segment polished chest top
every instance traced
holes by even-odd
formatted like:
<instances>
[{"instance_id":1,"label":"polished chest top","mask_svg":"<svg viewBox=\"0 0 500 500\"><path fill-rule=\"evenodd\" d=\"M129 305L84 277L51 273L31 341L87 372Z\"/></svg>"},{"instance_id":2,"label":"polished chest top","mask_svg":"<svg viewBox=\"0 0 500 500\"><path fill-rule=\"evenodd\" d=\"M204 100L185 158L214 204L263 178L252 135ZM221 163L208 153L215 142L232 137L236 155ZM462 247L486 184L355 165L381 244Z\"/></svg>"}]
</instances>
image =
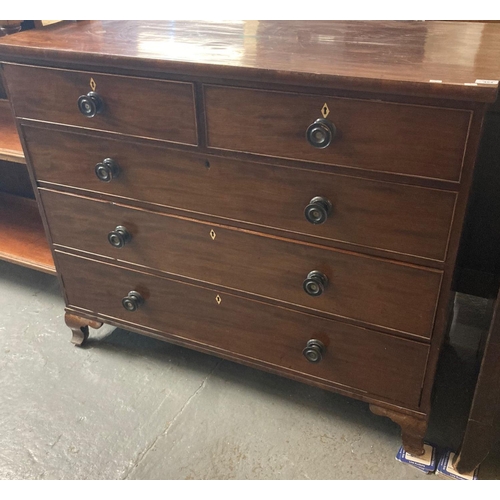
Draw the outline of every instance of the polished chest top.
<instances>
[{"instance_id":1,"label":"polished chest top","mask_svg":"<svg viewBox=\"0 0 500 500\"><path fill-rule=\"evenodd\" d=\"M84 341L89 327L105 322L201 350L367 401L375 413L386 415L402 425L405 448L420 453L429 413L432 384L447 322L454 266L485 109L497 96L499 70L494 54L500 47L500 30L494 25L475 23L389 22L232 22L228 23L130 22L78 22L18 36L0 45L3 77L12 103L66 299L66 320L78 345Z\"/></svg>"}]
</instances>

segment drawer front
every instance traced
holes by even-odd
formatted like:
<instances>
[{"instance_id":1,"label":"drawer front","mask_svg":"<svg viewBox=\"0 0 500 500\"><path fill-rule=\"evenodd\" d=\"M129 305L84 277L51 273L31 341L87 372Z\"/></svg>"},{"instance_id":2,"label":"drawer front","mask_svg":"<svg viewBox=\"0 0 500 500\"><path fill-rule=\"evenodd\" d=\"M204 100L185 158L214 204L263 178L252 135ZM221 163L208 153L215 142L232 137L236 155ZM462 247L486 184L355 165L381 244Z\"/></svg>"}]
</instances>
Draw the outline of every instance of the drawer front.
<instances>
[{"instance_id":1,"label":"drawer front","mask_svg":"<svg viewBox=\"0 0 500 500\"><path fill-rule=\"evenodd\" d=\"M289 231L295 235L309 235L323 239L328 244L343 242L441 261L445 258L451 222L453 216L456 193L412 186L373 181L333 174L197 155L119 141L50 130L23 125L24 134L32 163L38 180L140 200L237 221ZM328 199L332 205L331 213L324 224L312 224L305 219L304 210L313 198L319 196ZM99 181L94 172L95 164L111 156L121 168L119 176L108 183Z\"/></svg>"},{"instance_id":2,"label":"drawer front","mask_svg":"<svg viewBox=\"0 0 500 500\"><path fill-rule=\"evenodd\" d=\"M194 286L127 270L57 252L57 262L62 275L69 304L132 325L143 326L204 348L215 348L219 354L235 355L250 362L255 361L315 380L331 382L417 407L429 348L419 343L260 303L202 287ZM319 339L326 347L323 359L315 364L308 362L301 353L309 339ZM140 293L146 301L134 312L124 310L121 301L132 290Z\"/></svg>"},{"instance_id":3,"label":"drawer front","mask_svg":"<svg viewBox=\"0 0 500 500\"><path fill-rule=\"evenodd\" d=\"M344 317L428 338L431 334L442 273L435 271L311 245L217 225L125 207L115 204L41 189L41 196L47 215L53 242L57 244L222 286ZM320 296L309 296L302 285L310 272L316 270L327 276L329 282ZM117 226L125 227L131 239L121 248L115 248L108 241L108 233L115 230Z\"/></svg>"},{"instance_id":4,"label":"drawer front","mask_svg":"<svg viewBox=\"0 0 500 500\"><path fill-rule=\"evenodd\" d=\"M458 181L460 177L471 112L467 111L374 101L317 96L212 86L206 86L204 90L206 109L208 147L228 150L239 151L371 170ZM329 111L326 119L334 124L337 132L330 145L322 150L310 145L306 139L306 132L309 126L318 119L322 119L325 103Z\"/></svg>"},{"instance_id":5,"label":"drawer front","mask_svg":"<svg viewBox=\"0 0 500 500\"><path fill-rule=\"evenodd\" d=\"M125 77L87 72L58 70L7 64L4 68L6 79L9 83L10 96L17 117L27 118L113 132L188 144L197 144L197 139L193 87L192 83L173 82L141 78ZM91 91L91 78L95 83L95 91L103 99L104 107L103 112L91 118L83 116L78 110L78 97Z\"/></svg>"}]
</instances>

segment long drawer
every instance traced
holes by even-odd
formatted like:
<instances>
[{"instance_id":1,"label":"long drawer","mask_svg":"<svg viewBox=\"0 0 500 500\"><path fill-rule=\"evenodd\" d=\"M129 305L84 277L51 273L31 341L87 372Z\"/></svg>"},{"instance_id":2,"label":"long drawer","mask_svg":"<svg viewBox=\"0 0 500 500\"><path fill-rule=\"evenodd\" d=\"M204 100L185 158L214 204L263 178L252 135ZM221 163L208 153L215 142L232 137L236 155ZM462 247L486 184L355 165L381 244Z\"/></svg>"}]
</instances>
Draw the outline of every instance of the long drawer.
<instances>
[{"instance_id":1,"label":"long drawer","mask_svg":"<svg viewBox=\"0 0 500 500\"><path fill-rule=\"evenodd\" d=\"M17 117L33 119L144 137L148 137L178 143L197 145L194 93L193 85L189 83L119 76L98 73L49 69L27 66L5 64L4 69L6 79L9 83L10 98ZM79 112L78 98L94 90L102 101L102 111L90 119Z\"/></svg>"},{"instance_id":2,"label":"long drawer","mask_svg":"<svg viewBox=\"0 0 500 500\"><path fill-rule=\"evenodd\" d=\"M297 242L223 226L136 209L112 203L41 189L40 191L54 244L97 254L213 284L235 289L351 319L428 338L431 336L442 273L437 271ZM309 276L312 293L317 293L315 285L322 287L317 278L308 275L313 271L318 271L329 280L320 296L311 296L304 290L304 282ZM112 232L111 239L125 244L120 248L114 247L107 239Z\"/></svg>"},{"instance_id":3,"label":"long drawer","mask_svg":"<svg viewBox=\"0 0 500 500\"><path fill-rule=\"evenodd\" d=\"M129 326L146 327L157 333L189 342L193 347L214 348L219 355L235 356L244 361L257 361L262 365L284 370L285 374L297 374L316 380L339 385L417 407L428 354L428 346L407 340L249 300L208 288L195 286L136 272L57 252L58 267L61 272L69 305L122 322ZM301 353L310 339L320 340L325 347L322 360L318 363L309 363ZM136 311L126 310L122 305L122 298L127 297L130 291L137 291L145 301Z\"/></svg>"},{"instance_id":4,"label":"long drawer","mask_svg":"<svg viewBox=\"0 0 500 500\"><path fill-rule=\"evenodd\" d=\"M212 148L244 152L379 171L456 181L460 179L464 153L471 115L469 111L368 100L353 99L215 86L204 86L207 127L207 144ZM330 145L322 149L315 148L305 139L308 126L325 117L334 125L336 132Z\"/></svg>"},{"instance_id":5,"label":"long drawer","mask_svg":"<svg viewBox=\"0 0 500 500\"><path fill-rule=\"evenodd\" d=\"M308 235L320 238L328 245L343 242L441 261L445 259L451 223L455 207L456 193L413 186L374 181L334 174L193 154L144 145L136 145L121 141L51 130L30 126L23 126L23 131L37 180L154 203L197 213L213 215L231 221L240 221L266 228L274 228L289 231L293 237ZM312 224L305 219L304 211L312 199L319 196L327 199L332 205L331 213L323 224ZM119 175L110 182L100 182L94 172L95 165L109 157L113 158L119 167Z\"/></svg>"}]
</instances>

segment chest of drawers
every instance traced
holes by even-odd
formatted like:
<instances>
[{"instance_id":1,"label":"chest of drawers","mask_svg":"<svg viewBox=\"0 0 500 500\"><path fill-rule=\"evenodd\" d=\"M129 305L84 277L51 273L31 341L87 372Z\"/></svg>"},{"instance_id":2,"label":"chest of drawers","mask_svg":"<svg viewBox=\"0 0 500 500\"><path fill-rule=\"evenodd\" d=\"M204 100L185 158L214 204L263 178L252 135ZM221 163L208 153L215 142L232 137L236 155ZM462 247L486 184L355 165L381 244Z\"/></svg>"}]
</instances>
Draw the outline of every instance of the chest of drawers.
<instances>
[{"instance_id":1,"label":"chest of drawers","mask_svg":"<svg viewBox=\"0 0 500 500\"><path fill-rule=\"evenodd\" d=\"M496 72L494 53L500 48L500 32L496 26L475 25L478 33L454 23L243 22L239 23L78 22L18 36L0 45L3 78L10 98L66 301L66 321L78 346L86 340L88 329L104 322L263 369L368 402L372 410L401 424L404 447L414 454L422 453L438 356L447 326L455 260L486 106L496 98L498 82L485 80ZM463 30L463 47L488 29L491 43L477 51L486 63L442 62L456 31Z\"/></svg>"}]
</instances>

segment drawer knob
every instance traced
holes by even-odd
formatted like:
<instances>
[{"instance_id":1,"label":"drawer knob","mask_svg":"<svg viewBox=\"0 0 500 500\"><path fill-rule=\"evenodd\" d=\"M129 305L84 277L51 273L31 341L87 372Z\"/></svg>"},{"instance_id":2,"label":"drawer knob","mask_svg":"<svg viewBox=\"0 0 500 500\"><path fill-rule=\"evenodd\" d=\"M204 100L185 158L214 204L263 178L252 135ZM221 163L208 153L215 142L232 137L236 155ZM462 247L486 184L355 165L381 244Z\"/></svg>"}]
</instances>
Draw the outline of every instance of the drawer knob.
<instances>
[{"instance_id":1,"label":"drawer knob","mask_svg":"<svg viewBox=\"0 0 500 500\"><path fill-rule=\"evenodd\" d=\"M137 310L144 302L143 297L138 292L134 291L130 291L127 296L122 299L122 304L124 308L128 311L133 312Z\"/></svg>"},{"instance_id":2,"label":"drawer knob","mask_svg":"<svg viewBox=\"0 0 500 500\"><path fill-rule=\"evenodd\" d=\"M324 291L328 283L328 278L324 273L315 270L308 273L306 278L303 283L303 287L305 291L308 295L316 297L321 295Z\"/></svg>"},{"instance_id":3,"label":"drawer knob","mask_svg":"<svg viewBox=\"0 0 500 500\"><path fill-rule=\"evenodd\" d=\"M123 226L116 226L115 230L108 233L108 240L111 245L116 248L120 248L124 247L126 243L130 242L132 238L130 234L127 229Z\"/></svg>"},{"instance_id":4,"label":"drawer knob","mask_svg":"<svg viewBox=\"0 0 500 500\"><path fill-rule=\"evenodd\" d=\"M101 97L95 92L91 91L88 94L80 96L78 99L78 108L81 113L86 117L91 118L102 112L104 108L104 103Z\"/></svg>"},{"instance_id":5,"label":"drawer knob","mask_svg":"<svg viewBox=\"0 0 500 500\"><path fill-rule=\"evenodd\" d=\"M314 363L319 363L322 359L322 357L325 351L325 346L320 340L312 339L307 342L306 346L302 352L305 357L309 362Z\"/></svg>"},{"instance_id":6,"label":"drawer knob","mask_svg":"<svg viewBox=\"0 0 500 500\"><path fill-rule=\"evenodd\" d=\"M120 170L118 164L111 158L105 158L102 162L95 164L95 173L98 179L103 182L109 182L118 176Z\"/></svg>"},{"instance_id":7,"label":"drawer knob","mask_svg":"<svg viewBox=\"0 0 500 500\"><path fill-rule=\"evenodd\" d=\"M336 128L334 124L328 120L321 118L311 124L307 129L306 133L306 137L308 141L313 147L321 149L328 147L331 143L336 134Z\"/></svg>"},{"instance_id":8,"label":"drawer knob","mask_svg":"<svg viewBox=\"0 0 500 500\"><path fill-rule=\"evenodd\" d=\"M308 222L315 224L322 224L325 222L332 211L332 206L331 202L327 199L323 197L318 196L311 199L309 203L306 207L304 211L305 216Z\"/></svg>"}]
</instances>

